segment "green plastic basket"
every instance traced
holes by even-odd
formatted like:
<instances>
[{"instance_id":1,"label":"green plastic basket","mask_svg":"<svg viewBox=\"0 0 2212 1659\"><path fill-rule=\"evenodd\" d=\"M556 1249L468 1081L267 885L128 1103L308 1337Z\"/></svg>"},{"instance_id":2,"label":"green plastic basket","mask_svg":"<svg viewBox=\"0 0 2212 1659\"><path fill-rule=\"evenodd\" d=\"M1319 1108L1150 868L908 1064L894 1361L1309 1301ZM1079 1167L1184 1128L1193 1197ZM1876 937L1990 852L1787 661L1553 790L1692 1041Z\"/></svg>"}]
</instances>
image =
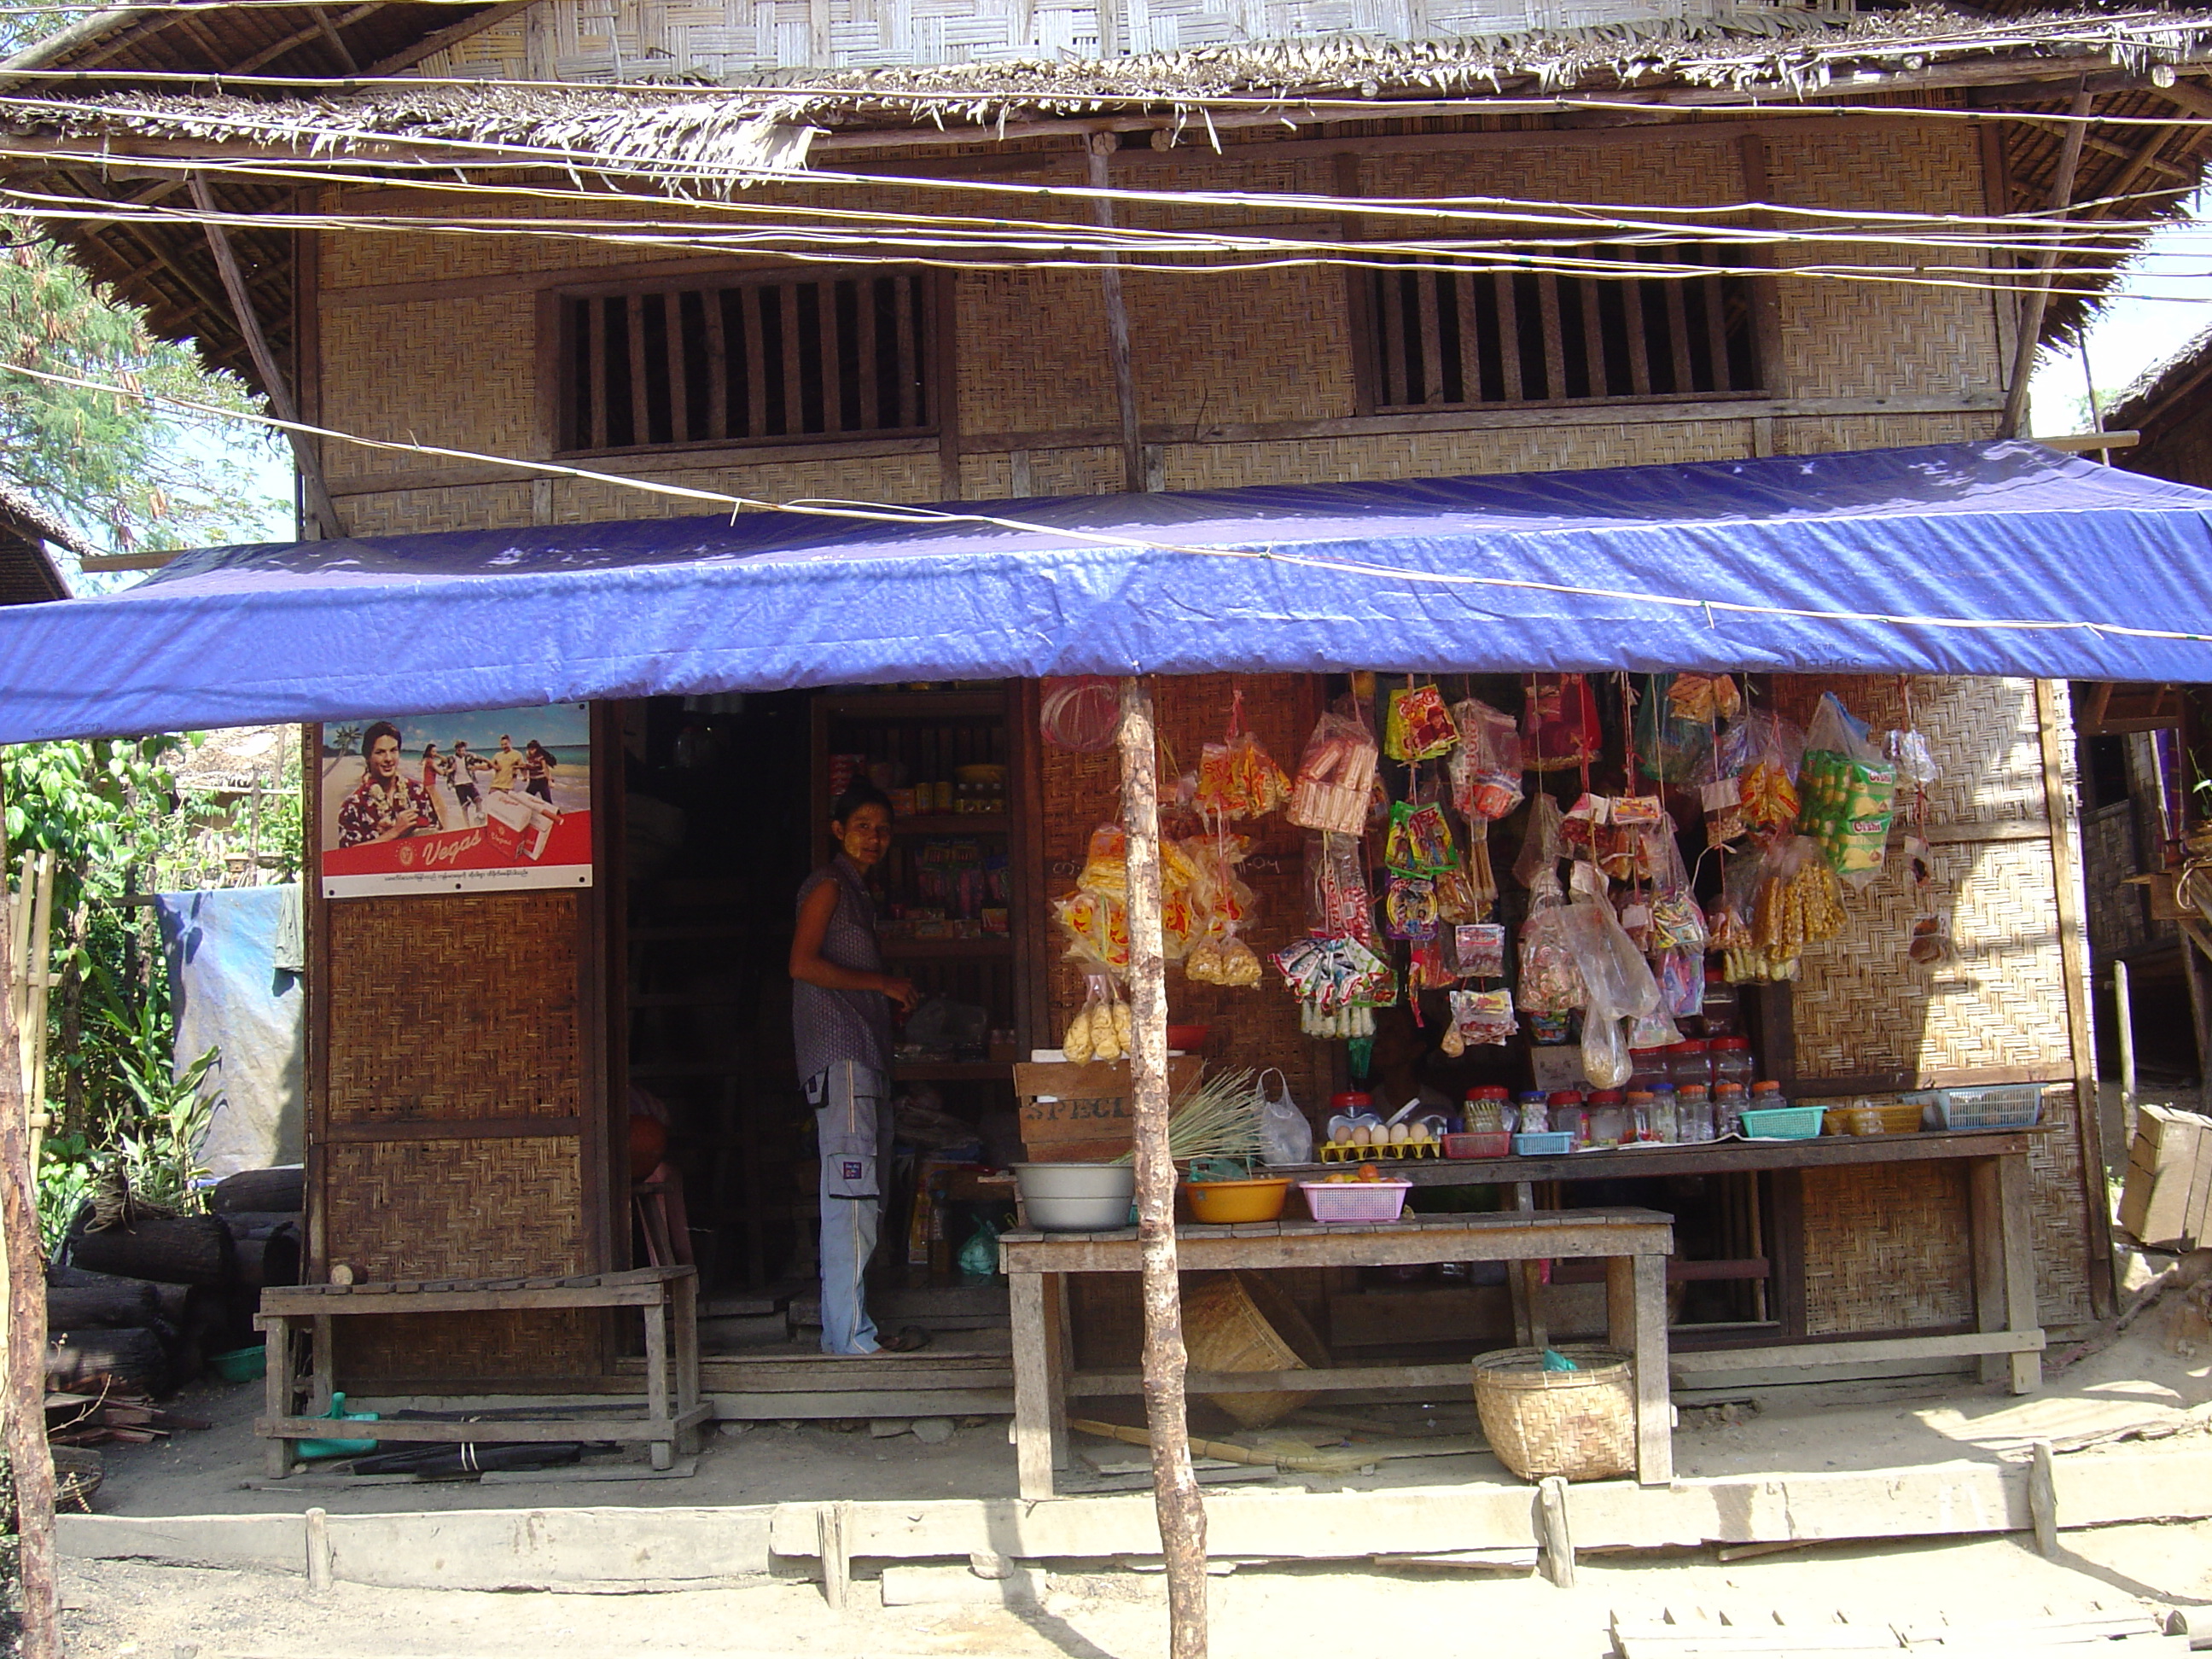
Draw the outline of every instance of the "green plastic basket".
<instances>
[{"instance_id":1,"label":"green plastic basket","mask_svg":"<svg viewBox=\"0 0 2212 1659\"><path fill-rule=\"evenodd\" d=\"M1743 1111L1741 1115L1741 1134L1749 1139L1812 1139L1820 1135L1825 1109L1816 1104Z\"/></svg>"}]
</instances>

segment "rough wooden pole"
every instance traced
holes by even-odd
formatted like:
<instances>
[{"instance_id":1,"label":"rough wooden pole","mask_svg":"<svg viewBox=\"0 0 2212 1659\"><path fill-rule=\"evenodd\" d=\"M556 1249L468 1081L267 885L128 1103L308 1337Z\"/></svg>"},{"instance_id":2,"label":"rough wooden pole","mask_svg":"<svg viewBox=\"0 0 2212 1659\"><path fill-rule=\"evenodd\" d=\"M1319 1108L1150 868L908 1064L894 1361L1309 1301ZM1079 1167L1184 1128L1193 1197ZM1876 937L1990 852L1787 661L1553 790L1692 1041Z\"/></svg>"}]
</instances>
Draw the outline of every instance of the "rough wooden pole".
<instances>
[{"instance_id":1,"label":"rough wooden pole","mask_svg":"<svg viewBox=\"0 0 2212 1659\"><path fill-rule=\"evenodd\" d=\"M20 1033L13 996L0 996L0 1244L4 1244L9 1322L6 1352L5 1442L15 1500L19 1571L23 1608L22 1659L60 1659L59 1600L54 1533L54 1473L45 1427L43 1389L47 1336L45 1290L28 1139ZM10 929L0 928L0 983L8 981L14 948Z\"/></svg>"},{"instance_id":2,"label":"rough wooden pole","mask_svg":"<svg viewBox=\"0 0 2212 1659\"><path fill-rule=\"evenodd\" d=\"M1127 849L1129 982L1134 1039L1131 1058L1144 1328L1142 1371L1156 1499L1170 1597L1171 1659L1204 1659L1207 1648L1205 1512L1190 1455L1184 1386L1187 1357L1182 1326L1174 1203L1176 1176L1170 1150L1164 962L1162 945L1156 739L1152 702L1145 681L1134 676L1122 680L1119 740Z\"/></svg>"},{"instance_id":3,"label":"rough wooden pole","mask_svg":"<svg viewBox=\"0 0 2212 1659\"><path fill-rule=\"evenodd\" d=\"M1103 256L1101 272L1109 328L1109 351L1116 397L1127 493L1143 493L1146 485L1128 325L1117 254L1109 252ZM1115 133L1093 133L1088 148L1088 178L1091 188L1103 191L1111 185L1108 158L1118 144ZM1115 221L1112 201L1099 198L1093 202L1096 220L1103 228L1112 229Z\"/></svg>"},{"instance_id":4,"label":"rough wooden pole","mask_svg":"<svg viewBox=\"0 0 2212 1659\"><path fill-rule=\"evenodd\" d=\"M225 229L210 217L204 226L210 249L246 347L275 413L281 420L297 423L300 416L288 381L264 334ZM309 509L325 539L340 539L345 535L313 441L301 432L287 434L305 485ZM195 170L189 182L194 204L204 215L213 215L216 210L204 174Z\"/></svg>"},{"instance_id":5,"label":"rough wooden pole","mask_svg":"<svg viewBox=\"0 0 2212 1659\"><path fill-rule=\"evenodd\" d=\"M2020 436L2026 413L2039 337L2049 298L2050 274L2057 261L2056 246L2046 246L2035 256L2035 279L2027 294L2020 322L2011 380L2008 388L2001 436ZM2088 90L2077 91L2069 111L2076 118L2069 124L2062 143L2050 199L2054 229L2072 203L2075 181L2087 129L2086 117L2094 101Z\"/></svg>"}]
</instances>

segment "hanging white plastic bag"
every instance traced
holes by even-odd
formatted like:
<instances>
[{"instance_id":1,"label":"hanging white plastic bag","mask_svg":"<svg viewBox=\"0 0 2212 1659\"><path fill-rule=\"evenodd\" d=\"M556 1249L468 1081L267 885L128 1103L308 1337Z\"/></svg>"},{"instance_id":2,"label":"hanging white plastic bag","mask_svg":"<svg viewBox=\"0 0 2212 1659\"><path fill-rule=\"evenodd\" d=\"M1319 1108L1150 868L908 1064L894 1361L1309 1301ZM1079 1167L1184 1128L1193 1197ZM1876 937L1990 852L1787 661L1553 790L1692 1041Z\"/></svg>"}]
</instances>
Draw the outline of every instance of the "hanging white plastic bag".
<instances>
[{"instance_id":1,"label":"hanging white plastic bag","mask_svg":"<svg viewBox=\"0 0 2212 1659\"><path fill-rule=\"evenodd\" d=\"M1595 1089L1618 1089L1626 1085L1633 1072L1629 1050L1622 1029L1620 1018L1616 1010L1593 1000L1583 1014L1582 1055L1585 1078Z\"/></svg>"},{"instance_id":2,"label":"hanging white plastic bag","mask_svg":"<svg viewBox=\"0 0 2212 1659\"><path fill-rule=\"evenodd\" d=\"M1255 1103L1260 1119L1260 1159L1273 1167L1312 1163L1315 1141L1311 1127L1289 1096L1286 1080L1281 1070L1271 1068L1262 1073L1255 1087ZM1276 1092L1271 1096L1267 1093L1267 1078L1275 1079Z\"/></svg>"}]
</instances>

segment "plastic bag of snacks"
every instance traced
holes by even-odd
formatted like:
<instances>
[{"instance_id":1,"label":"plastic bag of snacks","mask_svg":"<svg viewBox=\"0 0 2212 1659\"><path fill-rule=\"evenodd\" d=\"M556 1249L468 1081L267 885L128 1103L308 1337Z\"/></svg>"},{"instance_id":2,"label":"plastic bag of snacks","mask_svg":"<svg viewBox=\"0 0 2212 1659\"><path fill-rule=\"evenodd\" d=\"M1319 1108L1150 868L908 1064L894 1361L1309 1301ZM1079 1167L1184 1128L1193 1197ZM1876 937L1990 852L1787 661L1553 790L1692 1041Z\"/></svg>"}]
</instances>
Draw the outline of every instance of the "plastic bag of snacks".
<instances>
[{"instance_id":1,"label":"plastic bag of snacks","mask_svg":"<svg viewBox=\"0 0 2212 1659\"><path fill-rule=\"evenodd\" d=\"M1377 748L1371 732L1358 721L1334 713L1322 714L1309 739L1291 787L1286 817L1293 824L1341 835L1358 836L1365 828L1377 762Z\"/></svg>"},{"instance_id":2,"label":"plastic bag of snacks","mask_svg":"<svg viewBox=\"0 0 2212 1659\"><path fill-rule=\"evenodd\" d=\"M1255 953L1237 935L1234 924L1224 927L1218 939L1210 939L1194 946L1184 960L1184 972L1188 980L1232 988L1247 988L1258 985L1262 978L1261 964Z\"/></svg>"},{"instance_id":3,"label":"plastic bag of snacks","mask_svg":"<svg viewBox=\"0 0 2212 1659\"><path fill-rule=\"evenodd\" d=\"M1841 905L1838 882L1818 843L1805 836L1792 836L1774 843L1761 858L1740 860L1732 864L1724 884L1724 898L1733 915L1724 933L1716 931L1715 944L1723 949L1725 975L1730 982L1795 980L1804 945L1824 941L1838 934L1848 918Z\"/></svg>"},{"instance_id":4,"label":"plastic bag of snacks","mask_svg":"<svg viewBox=\"0 0 2212 1659\"><path fill-rule=\"evenodd\" d=\"M1085 1002L1072 1018L1064 1036L1061 1050L1069 1063L1116 1060L1127 1055L1133 1045L1133 1021L1129 1005L1116 995L1112 980L1103 974L1086 975Z\"/></svg>"},{"instance_id":5,"label":"plastic bag of snacks","mask_svg":"<svg viewBox=\"0 0 2212 1659\"><path fill-rule=\"evenodd\" d=\"M1120 720L1119 686L1112 678L1103 676L1048 678L1042 683L1039 717L1040 735L1053 746L1079 752L1094 752L1113 747L1118 733Z\"/></svg>"},{"instance_id":6,"label":"plastic bag of snacks","mask_svg":"<svg viewBox=\"0 0 2212 1659\"><path fill-rule=\"evenodd\" d=\"M1385 867L1401 875L1428 876L1458 866L1459 859L1449 823L1441 807L1434 803L1420 805L1401 801L1393 805L1384 858Z\"/></svg>"},{"instance_id":7,"label":"plastic bag of snacks","mask_svg":"<svg viewBox=\"0 0 2212 1659\"><path fill-rule=\"evenodd\" d=\"M1223 743L1203 745L1194 804L1202 817L1215 822L1262 817L1285 803L1289 798L1291 783L1254 734L1243 728L1243 692L1234 692L1229 727Z\"/></svg>"},{"instance_id":8,"label":"plastic bag of snacks","mask_svg":"<svg viewBox=\"0 0 2212 1659\"><path fill-rule=\"evenodd\" d=\"M1640 1018L1657 1012L1662 999L1648 963L1622 927L1610 903L1578 899L1565 908L1562 933L1572 952L1591 1007L1605 1007L1619 1017Z\"/></svg>"},{"instance_id":9,"label":"plastic bag of snacks","mask_svg":"<svg viewBox=\"0 0 2212 1659\"><path fill-rule=\"evenodd\" d=\"M1524 707L1522 726L1523 769L1546 772L1573 769L1599 759L1601 737L1595 700L1583 675L1577 673L1538 673L1524 676Z\"/></svg>"},{"instance_id":10,"label":"plastic bag of snacks","mask_svg":"<svg viewBox=\"0 0 2212 1659\"><path fill-rule=\"evenodd\" d=\"M1433 878L1439 921L1445 923L1473 922L1480 921L1494 901L1494 893L1487 899L1480 895L1467 869L1454 869L1437 872Z\"/></svg>"},{"instance_id":11,"label":"plastic bag of snacks","mask_svg":"<svg viewBox=\"0 0 2212 1659\"><path fill-rule=\"evenodd\" d=\"M1800 833L1819 842L1832 868L1848 886L1863 889L1883 871L1898 771L1872 741L1868 728L1850 715L1833 693L1824 694L1809 732L1798 780Z\"/></svg>"},{"instance_id":12,"label":"plastic bag of snacks","mask_svg":"<svg viewBox=\"0 0 2212 1659\"><path fill-rule=\"evenodd\" d=\"M1460 975L1464 978L1503 979L1505 972L1505 927L1494 923L1476 923L1455 926L1451 932L1455 964Z\"/></svg>"},{"instance_id":13,"label":"plastic bag of snacks","mask_svg":"<svg viewBox=\"0 0 2212 1659\"><path fill-rule=\"evenodd\" d=\"M1438 923L1434 884L1427 878L1393 876L1385 890L1383 907L1385 935L1398 940L1422 941L1434 939Z\"/></svg>"},{"instance_id":14,"label":"plastic bag of snacks","mask_svg":"<svg viewBox=\"0 0 2212 1659\"><path fill-rule=\"evenodd\" d=\"M1516 1004L1523 1012L1562 1016L1585 1005L1589 996L1577 960L1565 933L1566 906L1555 889L1548 895L1538 896L1522 927L1519 944L1521 973Z\"/></svg>"},{"instance_id":15,"label":"plastic bag of snacks","mask_svg":"<svg viewBox=\"0 0 2212 1659\"><path fill-rule=\"evenodd\" d=\"M1472 1046L1505 1044L1518 1029L1510 993L1503 991L1455 991L1450 994L1451 1024L1439 1043L1446 1056L1456 1058Z\"/></svg>"},{"instance_id":16,"label":"plastic bag of snacks","mask_svg":"<svg viewBox=\"0 0 2212 1659\"><path fill-rule=\"evenodd\" d=\"M1636 703L1633 732L1639 770L1647 777L1674 783L1688 782L1710 750L1717 722L1739 711L1741 704L1732 678L1685 672L1646 677L1645 689Z\"/></svg>"},{"instance_id":17,"label":"plastic bag of snacks","mask_svg":"<svg viewBox=\"0 0 2212 1659\"><path fill-rule=\"evenodd\" d=\"M1531 799L1521 849L1511 872L1522 886L1534 889L1540 876L1556 875L1558 860L1567 855L1569 849L1565 837L1563 816L1556 800L1547 793L1539 790Z\"/></svg>"},{"instance_id":18,"label":"plastic bag of snacks","mask_svg":"<svg viewBox=\"0 0 2212 1659\"><path fill-rule=\"evenodd\" d=\"M1389 693L1383 750L1392 759L1410 762L1436 758L1449 753L1459 740L1459 734L1438 689L1433 684L1394 690Z\"/></svg>"},{"instance_id":19,"label":"plastic bag of snacks","mask_svg":"<svg viewBox=\"0 0 2212 1659\"><path fill-rule=\"evenodd\" d=\"M1495 821L1512 812L1522 800L1521 747L1517 727L1512 717L1472 697L1454 705L1449 711L1460 737L1460 746L1450 756L1448 769L1453 805L1468 823Z\"/></svg>"},{"instance_id":20,"label":"plastic bag of snacks","mask_svg":"<svg viewBox=\"0 0 2212 1659\"><path fill-rule=\"evenodd\" d=\"M1361 842L1354 836L1324 832L1308 836L1306 853L1309 929L1316 935L1352 938L1371 942L1374 935L1372 902L1360 856Z\"/></svg>"},{"instance_id":21,"label":"plastic bag of snacks","mask_svg":"<svg viewBox=\"0 0 2212 1659\"><path fill-rule=\"evenodd\" d=\"M1581 1048L1583 1069L1587 1080L1594 1088L1609 1090L1622 1088L1632 1073L1632 1064L1620 1013L1594 999L1584 1012Z\"/></svg>"}]
</instances>

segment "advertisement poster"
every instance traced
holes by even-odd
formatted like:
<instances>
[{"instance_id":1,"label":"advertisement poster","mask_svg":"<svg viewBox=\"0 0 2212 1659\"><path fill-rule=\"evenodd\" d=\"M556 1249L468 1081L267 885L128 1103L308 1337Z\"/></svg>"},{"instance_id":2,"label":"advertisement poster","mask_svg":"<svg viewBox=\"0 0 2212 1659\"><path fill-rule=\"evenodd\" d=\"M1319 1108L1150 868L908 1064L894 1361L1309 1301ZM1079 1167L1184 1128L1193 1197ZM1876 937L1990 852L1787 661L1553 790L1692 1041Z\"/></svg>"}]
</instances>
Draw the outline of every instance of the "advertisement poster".
<instances>
[{"instance_id":1,"label":"advertisement poster","mask_svg":"<svg viewBox=\"0 0 2212 1659\"><path fill-rule=\"evenodd\" d=\"M327 898L585 886L592 884L592 766L588 704L560 704L549 707L326 724L322 731L319 834L322 893Z\"/></svg>"}]
</instances>

